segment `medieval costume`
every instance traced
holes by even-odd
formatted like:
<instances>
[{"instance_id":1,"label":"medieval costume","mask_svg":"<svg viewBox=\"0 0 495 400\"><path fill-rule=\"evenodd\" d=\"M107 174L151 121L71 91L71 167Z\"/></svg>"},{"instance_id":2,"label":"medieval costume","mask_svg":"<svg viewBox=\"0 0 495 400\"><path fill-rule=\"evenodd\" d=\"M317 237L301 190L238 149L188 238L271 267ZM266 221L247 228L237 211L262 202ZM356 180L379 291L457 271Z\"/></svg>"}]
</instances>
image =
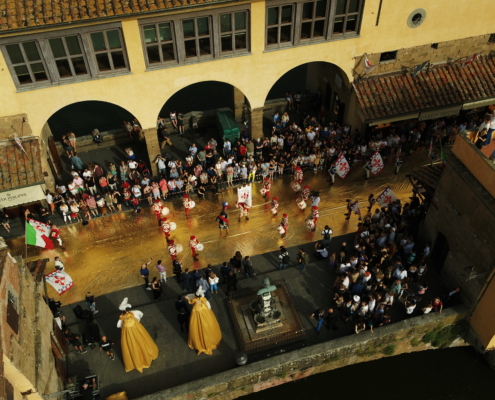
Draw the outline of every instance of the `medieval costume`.
<instances>
[{"instance_id":1,"label":"medieval costume","mask_svg":"<svg viewBox=\"0 0 495 400\"><path fill-rule=\"evenodd\" d=\"M247 221L248 219L249 221L249 208L246 203L242 202L237 203L237 205L239 209L239 223L241 220L241 218L245 216Z\"/></svg>"},{"instance_id":2,"label":"medieval costume","mask_svg":"<svg viewBox=\"0 0 495 400\"><path fill-rule=\"evenodd\" d=\"M277 197L274 197L271 202L271 212L275 217L278 213L278 209L279 205Z\"/></svg>"},{"instance_id":3,"label":"medieval costume","mask_svg":"<svg viewBox=\"0 0 495 400\"><path fill-rule=\"evenodd\" d=\"M189 243L189 247L191 248L193 258L196 260L197 260L198 245L201 244L195 236L191 236L190 239Z\"/></svg>"},{"instance_id":4,"label":"medieval costume","mask_svg":"<svg viewBox=\"0 0 495 400\"><path fill-rule=\"evenodd\" d=\"M165 217L161 219L161 226L164 233L166 237L167 243L169 240L169 238L171 230L171 226L166 217Z\"/></svg>"},{"instance_id":5,"label":"medieval costume","mask_svg":"<svg viewBox=\"0 0 495 400\"><path fill-rule=\"evenodd\" d=\"M261 193L265 199L270 197L271 182L269 177L265 177L263 181L263 188L261 189Z\"/></svg>"},{"instance_id":6,"label":"medieval costume","mask_svg":"<svg viewBox=\"0 0 495 400\"><path fill-rule=\"evenodd\" d=\"M158 357L159 350L155 343L140 321L143 315L141 311L127 311L131 306L127 301L126 297L119 307L122 312L117 325L118 328L122 328L121 337L121 346L123 361L126 372L136 369L142 373L144 368L149 368L152 361Z\"/></svg>"},{"instance_id":7,"label":"medieval costume","mask_svg":"<svg viewBox=\"0 0 495 400\"><path fill-rule=\"evenodd\" d=\"M216 219L219 224L220 234L221 232L221 231L225 229L227 232L228 235L229 223L228 215L223 209L219 215Z\"/></svg>"},{"instance_id":8,"label":"medieval costume","mask_svg":"<svg viewBox=\"0 0 495 400\"><path fill-rule=\"evenodd\" d=\"M212 356L212 351L218 347L222 339L222 334L217 320L215 315L211 309L211 306L204 296L204 290L200 287L192 299L188 297L188 302L193 305L189 322L188 346L192 349L197 350L198 354L204 353Z\"/></svg>"},{"instance_id":9,"label":"medieval costume","mask_svg":"<svg viewBox=\"0 0 495 400\"><path fill-rule=\"evenodd\" d=\"M177 251L177 247L174 242L174 240L170 240L169 242L168 249L169 253L171 256L172 261L174 261L175 260L178 253Z\"/></svg>"},{"instance_id":10,"label":"medieval costume","mask_svg":"<svg viewBox=\"0 0 495 400\"><path fill-rule=\"evenodd\" d=\"M281 222L278 228L279 233L280 233L282 238L284 238L286 236L288 229L288 224L289 226L288 220L288 216L287 214L283 214L283 217Z\"/></svg>"}]
</instances>

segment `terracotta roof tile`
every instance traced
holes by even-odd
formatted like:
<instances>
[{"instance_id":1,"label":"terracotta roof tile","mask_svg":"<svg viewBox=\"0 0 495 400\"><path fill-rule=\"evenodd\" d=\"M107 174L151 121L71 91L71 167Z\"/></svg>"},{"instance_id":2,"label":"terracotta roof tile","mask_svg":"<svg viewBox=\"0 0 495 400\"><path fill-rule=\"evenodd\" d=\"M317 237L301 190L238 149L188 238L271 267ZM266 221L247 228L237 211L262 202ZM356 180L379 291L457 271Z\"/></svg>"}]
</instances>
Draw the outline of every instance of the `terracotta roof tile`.
<instances>
[{"instance_id":1,"label":"terracotta roof tile","mask_svg":"<svg viewBox=\"0 0 495 400\"><path fill-rule=\"evenodd\" d=\"M435 66L428 71L424 71L414 77L409 73L400 72L388 75L382 75L366 78L353 82L357 98L366 120L374 120L415 112L489 98L495 97L495 58L484 56L476 60L466 67L462 69L462 63L446 64Z\"/></svg>"},{"instance_id":2,"label":"terracotta roof tile","mask_svg":"<svg viewBox=\"0 0 495 400\"><path fill-rule=\"evenodd\" d=\"M0 142L0 191L12 189L37 183L44 181L43 177L39 143L37 138L23 138L22 144L28 156L19 149L14 140Z\"/></svg>"},{"instance_id":3,"label":"terracotta roof tile","mask_svg":"<svg viewBox=\"0 0 495 400\"><path fill-rule=\"evenodd\" d=\"M0 0L0 31L5 32L32 27L69 23L91 19L101 19L116 15L134 15L150 11L161 11L176 7L199 5L208 2L213 2L217 0Z\"/></svg>"}]
</instances>

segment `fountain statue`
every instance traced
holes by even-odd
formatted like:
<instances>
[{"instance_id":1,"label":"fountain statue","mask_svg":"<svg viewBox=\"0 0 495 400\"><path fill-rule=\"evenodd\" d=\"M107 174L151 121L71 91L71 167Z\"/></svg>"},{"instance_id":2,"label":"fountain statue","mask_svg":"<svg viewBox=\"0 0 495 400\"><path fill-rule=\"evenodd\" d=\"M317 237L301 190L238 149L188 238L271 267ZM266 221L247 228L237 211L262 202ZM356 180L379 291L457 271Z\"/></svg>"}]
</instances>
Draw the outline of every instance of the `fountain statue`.
<instances>
[{"instance_id":1,"label":"fountain statue","mask_svg":"<svg viewBox=\"0 0 495 400\"><path fill-rule=\"evenodd\" d=\"M254 320L256 324L257 331L262 328L268 328L272 325L280 323L281 312L275 308L276 301L270 292L277 290L276 285L271 285L268 276L263 281L263 288L257 291L258 299L251 302L250 307L254 314Z\"/></svg>"}]
</instances>

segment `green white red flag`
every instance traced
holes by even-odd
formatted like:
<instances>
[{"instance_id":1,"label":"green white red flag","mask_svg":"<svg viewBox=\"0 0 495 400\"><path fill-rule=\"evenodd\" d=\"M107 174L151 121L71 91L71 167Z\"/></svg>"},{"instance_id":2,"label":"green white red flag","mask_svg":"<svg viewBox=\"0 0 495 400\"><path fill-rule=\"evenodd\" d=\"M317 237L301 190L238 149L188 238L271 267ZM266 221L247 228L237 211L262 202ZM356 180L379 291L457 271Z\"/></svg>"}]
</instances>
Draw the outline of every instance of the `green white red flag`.
<instances>
[{"instance_id":1,"label":"green white red flag","mask_svg":"<svg viewBox=\"0 0 495 400\"><path fill-rule=\"evenodd\" d=\"M54 249L54 245L52 241L49 237L51 229L49 225L43 223L29 218L26 222L26 245L32 245L48 249Z\"/></svg>"}]
</instances>

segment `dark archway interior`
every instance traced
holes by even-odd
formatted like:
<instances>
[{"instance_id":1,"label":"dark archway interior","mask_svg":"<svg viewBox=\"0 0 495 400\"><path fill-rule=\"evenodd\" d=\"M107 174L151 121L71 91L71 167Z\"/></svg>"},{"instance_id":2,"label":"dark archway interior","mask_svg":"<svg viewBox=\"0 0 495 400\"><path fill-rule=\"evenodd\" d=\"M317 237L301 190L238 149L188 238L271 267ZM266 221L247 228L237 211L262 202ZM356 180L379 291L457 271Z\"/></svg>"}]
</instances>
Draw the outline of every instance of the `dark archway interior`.
<instances>
[{"instance_id":1,"label":"dark archway interior","mask_svg":"<svg viewBox=\"0 0 495 400\"><path fill-rule=\"evenodd\" d=\"M224 82L212 81L206 81L190 85L180 90L168 99L160 111L159 116L164 118L168 118L171 111L180 112L184 114L194 111L204 111L227 107L233 109L234 103L233 86Z\"/></svg>"},{"instance_id":2,"label":"dark archway interior","mask_svg":"<svg viewBox=\"0 0 495 400\"><path fill-rule=\"evenodd\" d=\"M93 129L97 128L101 132L105 132L117 129L122 129L122 120L132 121L135 117L123 108L115 104L99 101L84 101L82 102L74 103L64 107L55 113L48 119L48 123L55 140L61 140L62 136L69 131L73 131L77 136L90 135Z\"/></svg>"},{"instance_id":3,"label":"dark archway interior","mask_svg":"<svg viewBox=\"0 0 495 400\"><path fill-rule=\"evenodd\" d=\"M269 93L266 100L272 100L281 98L285 98L286 92L290 91L293 93L300 91L304 94L306 91L306 83L308 64L304 64L290 70L286 73L274 84Z\"/></svg>"}]
</instances>

